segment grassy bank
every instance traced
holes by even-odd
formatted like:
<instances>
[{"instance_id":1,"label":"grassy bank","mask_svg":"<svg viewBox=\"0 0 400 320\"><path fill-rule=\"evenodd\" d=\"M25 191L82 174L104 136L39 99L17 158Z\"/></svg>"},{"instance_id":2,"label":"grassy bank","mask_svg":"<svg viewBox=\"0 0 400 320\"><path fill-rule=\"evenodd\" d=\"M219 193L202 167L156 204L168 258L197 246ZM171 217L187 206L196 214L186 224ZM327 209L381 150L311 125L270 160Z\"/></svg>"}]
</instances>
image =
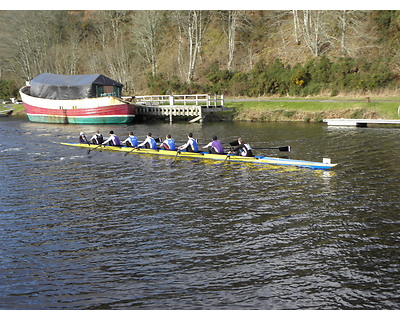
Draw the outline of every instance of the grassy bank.
<instances>
[{"instance_id":1,"label":"grassy bank","mask_svg":"<svg viewBox=\"0 0 400 320\"><path fill-rule=\"evenodd\" d=\"M400 99L391 101L393 99L366 102L368 100L361 101L339 100L299 100L297 99L292 101L284 100L256 101L237 101L225 103L227 107L234 108L233 120L242 121L290 121L319 122L327 118L350 118L354 119L358 118L369 119L399 119L398 112L398 108L400 105Z\"/></svg>"},{"instance_id":2,"label":"grassy bank","mask_svg":"<svg viewBox=\"0 0 400 320\"><path fill-rule=\"evenodd\" d=\"M23 104L9 104L3 105L2 103L0 106L0 110L13 109L13 115L26 115L26 113Z\"/></svg>"}]
</instances>

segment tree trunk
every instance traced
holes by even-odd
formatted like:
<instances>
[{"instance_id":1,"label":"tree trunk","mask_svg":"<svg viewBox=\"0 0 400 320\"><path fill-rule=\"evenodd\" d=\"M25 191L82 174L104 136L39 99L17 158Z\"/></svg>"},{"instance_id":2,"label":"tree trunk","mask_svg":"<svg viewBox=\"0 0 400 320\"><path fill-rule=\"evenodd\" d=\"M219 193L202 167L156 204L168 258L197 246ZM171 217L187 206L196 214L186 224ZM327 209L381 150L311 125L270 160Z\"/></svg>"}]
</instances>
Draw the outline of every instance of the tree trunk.
<instances>
[{"instance_id":1,"label":"tree trunk","mask_svg":"<svg viewBox=\"0 0 400 320\"><path fill-rule=\"evenodd\" d=\"M186 78L185 81L188 83L192 82L195 72L197 60L199 55L201 51L202 43L203 38L206 31L211 20L211 15L210 11L194 10L189 11L177 12L179 27L183 34L185 34L188 42L188 58Z\"/></svg>"}]
</instances>

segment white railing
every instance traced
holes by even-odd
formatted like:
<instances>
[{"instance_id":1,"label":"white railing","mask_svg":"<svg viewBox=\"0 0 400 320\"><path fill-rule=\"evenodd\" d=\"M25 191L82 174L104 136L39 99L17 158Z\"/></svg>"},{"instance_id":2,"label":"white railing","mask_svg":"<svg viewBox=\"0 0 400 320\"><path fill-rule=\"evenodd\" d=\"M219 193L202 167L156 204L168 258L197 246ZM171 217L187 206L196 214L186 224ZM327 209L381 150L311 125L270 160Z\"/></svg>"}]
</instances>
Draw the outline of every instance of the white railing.
<instances>
[{"instance_id":1,"label":"white railing","mask_svg":"<svg viewBox=\"0 0 400 320\"><path fill-rule=\"evenodd\" d=\"M135 96L135 100L138 105L142 104L148 106L170 105L171 106L183 105L184 106L189 105L193 105L211 107L217 107L224 106L224 100L223 95L216 95L200 94L195 95L169 95L147 96Z\"/></svg>"}]
</instances>

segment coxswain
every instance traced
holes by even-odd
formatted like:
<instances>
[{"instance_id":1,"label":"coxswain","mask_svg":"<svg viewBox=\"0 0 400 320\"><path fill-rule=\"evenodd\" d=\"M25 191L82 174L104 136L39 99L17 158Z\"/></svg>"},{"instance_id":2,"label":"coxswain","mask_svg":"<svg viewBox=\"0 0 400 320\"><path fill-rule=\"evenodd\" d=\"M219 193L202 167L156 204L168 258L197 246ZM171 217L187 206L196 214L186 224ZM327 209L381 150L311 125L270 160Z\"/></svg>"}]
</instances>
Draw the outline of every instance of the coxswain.
<instances>
[{"instance_id":1,"label":"coxswain","mask_svg":"<svg viewBox=\"0 0 400 320\"><path fill-rule=\"evenodd\" d=\"M234 146L232 150L233 153L238 156L251 157L253 157L254 156L251 148L249 144L245 142L243 138L239 138L237 141L230 143L230 144Z\"/></svg>"},{"instance_id":2,"label":"coxswain","mask_svg":"<svg viewBox=\"0 0 400 320\"><path fill-rule=\"evenodd\" d=\"M166 137L166 139L161 143L160 148L166 150L176 151L176 147L174 139L173 140L170 134L169 133Z\"/></svg>"},{"instance_id":3,"label":"coxswain","mask_svg":"<svg viewBox=\"0 0 400 320\"><path fill-rule=\"evenodd\" d=\"M157 144L154 138L152 138L152 134L150 133L148 133L146 138L142 143L138 145L138 148L143 147L147 149L157 149Z\"/></svg>"},{"instance_id":4,"label":"coxswain","mask_svg":"<svg viewBox=\"0 0 400 320\"><path fill-rule=\"evenodd\" d=\"M104 139L103 140L103 136L98 129L97 131L96 131L96 132L90 140L91 143L94 144L99 145L103 143Z\"/></svg>"},{"instance_id":5,"label":"coxswain","mask_svg":"<svg viewBox=\"0 0 400 320\"><path fill-rule=\"evenodd\" d=\"M110 131L110 136L107 140L102 143L102 145L106 145L108 142L109 146L121 146L120 141L120 139L114 133L114 131Z\"/></svg>"},{"instance_id":6,"label":"coxswain","mask_svg":"<svg viewBox=\"0 0 400 320\"><path fill-rule=\"evenodd\" d=\"M189 133L188 136L188 141L183 145L178 148L180 150L185 150L188 152L198 152L198 145L197 141L193 138L193 133Z\"/></svg>"},{"instance_id":7,"label":"coxswain","mask_svg":"<svg viewBox=\"0 0 400 320\"><path fill-rule=\"evenodd\" d=\"M84 133L85 132L80 132L79 141L81 143L83 143L90 144L88 140L87 139L87 138Z\"/></svg>"},{"instance_id":8,"label":"coxswain","mask_svg":"<svg viewBox=\"0 0 400 320\"><path fill-rule=\"evenodd\" d=\"M217 136L214 136L211 142L202 148L207 148L210 154L224 154L224 149L220 140L218 140Z\"/></svg>"},{"instance_id":9,"label":"coxswain","mask_svg":"<svg viewBox=\"0 0 400 320\"><path fill-rule=\"evenodd\" d=\"M128 138L123 141L122 144L123 146L124 144L128 147L134 147L134 148L138 147L139 141L138 143L138 138L134 135L132 131L128 133L130 134L129 135Z\"/></svg>"}]
</instances>

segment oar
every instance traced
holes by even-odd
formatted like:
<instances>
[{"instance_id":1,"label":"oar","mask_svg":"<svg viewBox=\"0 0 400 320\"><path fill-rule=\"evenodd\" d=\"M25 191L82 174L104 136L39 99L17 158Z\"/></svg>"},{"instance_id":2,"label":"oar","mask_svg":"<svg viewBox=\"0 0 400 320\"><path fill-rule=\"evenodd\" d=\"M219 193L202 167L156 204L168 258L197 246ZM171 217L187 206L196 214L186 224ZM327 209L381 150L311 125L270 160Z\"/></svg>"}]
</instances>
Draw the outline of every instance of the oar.
<instances>
[{"instance_id":1,"label":"oar","mask_svg":"<svg viewBox=\"0 0 400 320\"><path fill-rule=\"evenodd\" d=\"M259 148L255 147L257 148L251 148L253 149L257 149L261 150L268 149L278 149L280 151L285 152L289 152L291 151L291 147L289 146L284 146L282 147L267 147Z\"/></svg>"},{"instance_id":2,"label":"oar","mask_svg":"<svg viewBox=\"0 0 400 320\"><path fill-rule=\"evenodd\" d=\"M289 146L284 146L282 147L256 147L251 149L259 149L257 150L273 149L278 149L280 151L285 152L289 152L291 151L291 147Z\"/></svg>"},{"instance_id":3,"label":"oar","mask_svg":"<svg viewBox=\"0 0 400 320\"><path fill-rule=\"evenodd\" d=\"M99 148L100 147L102 147L102 144L101 144L96 147L92 149L90 149L88 150L87 155L89 155L92 150L95 150Z\"/></svg>"},{"instance_id":4,"label":"oar","mask_svg":"<svg viewBox=\"0 0 400 320\"><path fill-rule=\"evenodd\" d=\"M230 159L231 153L230 151L229 151L226 157L223 162L224 165L226 161L229 157Z\"/></svg>"},{"instance_id":5,"label":"oar","mask_svg":"<svg viewBox=\"0 0 400 320\"><path fill-rule=\"evenodd\" d=\"M100 150L103 145L101 143L100 145L93 149L91 150L95 150L99 148L100 148ZM88 154L88 158L92 158L93 156L97 154L96 152L94 155L89 155L89 152Z\"/></svg>"},{"instance_id":6,"label":"oar","mask_svg":"<svg viewBox=\"0 0 400 320\"><path fill-rule=\"evenodd\" d=\"M173 165L174 164L178 156L181 152L182 151L178 149L174 158L173 162L170 164Z\"/></svg>"},{"instance_id":7,"label":"oar","mask_svg":"<svg viewBox=\"0 0 400 320\"><path fill-rule=\"evenodd\" d=\"M132 147L132 150L131 150L127 152L126 152L124 156L126 156L132 152L136 150L140 150L140 148L136 147Z\"/></svg>"}]
</instances>

